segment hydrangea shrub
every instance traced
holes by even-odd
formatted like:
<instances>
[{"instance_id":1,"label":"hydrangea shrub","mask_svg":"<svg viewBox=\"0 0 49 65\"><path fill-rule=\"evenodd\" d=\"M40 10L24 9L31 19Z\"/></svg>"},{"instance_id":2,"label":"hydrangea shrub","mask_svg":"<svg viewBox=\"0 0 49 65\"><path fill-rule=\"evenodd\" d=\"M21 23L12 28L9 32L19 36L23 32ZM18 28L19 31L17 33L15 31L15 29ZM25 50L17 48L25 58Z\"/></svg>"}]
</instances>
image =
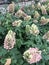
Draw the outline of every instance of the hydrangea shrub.
<instances>
[{"instance_id":1,"label":"hydrangea shrub","mask_svg":"<svg viewBox=\"0 0 49 65\"><path fill-rule=\"evenodd\" d=\"M49 3L45 2L47 3L41 3L33 4L29 6L23 7L22 8L18 6L15 6L15 3L14 6L12 2L10 5L5 9L7 9L6 13L2 14L4 13L0 12L0 65L49 65ZM11 7L12 6L14 7Z\"/></svg>"}]
</instances>

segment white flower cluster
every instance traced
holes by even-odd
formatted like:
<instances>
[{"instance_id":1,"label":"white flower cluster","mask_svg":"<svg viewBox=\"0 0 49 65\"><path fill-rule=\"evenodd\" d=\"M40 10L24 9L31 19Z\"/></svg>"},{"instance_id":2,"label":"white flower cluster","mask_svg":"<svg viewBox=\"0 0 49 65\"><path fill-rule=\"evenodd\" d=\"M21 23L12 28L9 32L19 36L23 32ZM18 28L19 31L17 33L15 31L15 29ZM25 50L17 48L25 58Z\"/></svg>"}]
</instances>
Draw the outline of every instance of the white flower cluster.
<instances>
[{"instance_id":1,"label":"white flower cluster","mask_svg":"<svg viewBox=\"0 0 49 65\"><path fill-rule=\"evenodd\" d=\"M32 17L28 15L21 10L18 10L15 14L15 16L20 17L18 18L23 17L24 19L25 20L29 21L31 18Z\"/></svg>"},{"instance_id":2,"label":"white flower cluster","mask_svg":"<svg viewBox=\"0 0 49 65\"><path fill-rule=\"evenodd\" d=\"M31 25L30 33L34 35L38 35L39 34L39 30L37 26L34 24Z\"/></svg>"},{"instance_id":3,"label":"white flower cluster","mask_svg":"<svg viewBox=\"0 0 49 65\"><path fill-rule=\"evenodd\" d=\"M16 26L19 27L21 25L22 21L23 20L15 20L12 24L12 26Z\"/></svg>"},{"instance_id":4,"label":"white flower cluster","mask_svg":"<svg viewBox=\"0 0 49 65\"><path fill-rule=\"evenodd\" d=\"M26 12L25 14L21 9L19 10L15 13L15 16L19 17L23 17L23 18L27 16Z\"/></svg>"},{"instance_id":5,"label":"white flower cluster","mask_svg":"<svg viewBox=\"0 0 49 65\"><path fill-rule=\"evenodd\" d=\"M4 43L4 48L8 50L12 49L14 46L16 42L15 36L15 32L14 32L11 30L9 30L8 33L5 38Z\"/></svg>"},{"instance_id":6,"label":"white flower cluster","mask_svg":"<svg viewBox=\"0 0 49 65\"><path fill-rule=\"evenodd\" d=\"M32 26L26 25L26 31L30 32L30 34L32 34L36 36L39 34L39 30L37 26L37 25L34 24L30 25Z\"/></svg>"},{"instance_id":7,"label":"white flower cluster","mask_svg":"<svg viewBox=\"0 0 49 65\"><path fill-rule=\"evenodd\" d=\"M28 21L31 20L31 16L28 16L24 17L24 20Z\"/></svg>"},{"instance_id":8,"label":"white flower cluster","mask_svg":"<svg viewBox=\"0 0 49 65\"><path fill-rule=\"evenodd\" d=\"M40 21L41 25L44 25L48 23L49 22L49 18L44 18L46 17L42 16Z\"/></svg>"}]
</instances>

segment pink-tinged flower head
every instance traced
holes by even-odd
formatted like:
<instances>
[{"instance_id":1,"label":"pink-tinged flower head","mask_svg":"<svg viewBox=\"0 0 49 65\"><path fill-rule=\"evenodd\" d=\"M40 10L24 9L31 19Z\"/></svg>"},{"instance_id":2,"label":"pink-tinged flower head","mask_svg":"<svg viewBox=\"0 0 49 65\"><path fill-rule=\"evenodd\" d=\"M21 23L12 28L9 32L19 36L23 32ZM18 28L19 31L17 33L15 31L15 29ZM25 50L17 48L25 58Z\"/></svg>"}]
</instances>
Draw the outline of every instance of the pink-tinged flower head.
<instances>
[{"instance_id":1,"label":"pink-tinged flower head","mask_svg":"<svg viewBox=\"0 0 49 65\"><path fill-rule=\"evenodd\" d=\"M28 50L24 52L23 57L23 58L27 60L27 62L31 64L34 63L38 62L42 59L41 52L41 50L40 52L38 48L29 48Z\"/></svg>"},{"instance_id":2,"label":"pink-tinged flower head","mask_svg":"<svg viewBox=\"0 0 49 65\"><path fill-rule=\"evenodd\" d=\"M4 48L10 50L8 49L12 49L14 47L16 39L15 41L15 31L14 33L11 29L6 36L4 42Z\"/></svg>"}]
</instances>

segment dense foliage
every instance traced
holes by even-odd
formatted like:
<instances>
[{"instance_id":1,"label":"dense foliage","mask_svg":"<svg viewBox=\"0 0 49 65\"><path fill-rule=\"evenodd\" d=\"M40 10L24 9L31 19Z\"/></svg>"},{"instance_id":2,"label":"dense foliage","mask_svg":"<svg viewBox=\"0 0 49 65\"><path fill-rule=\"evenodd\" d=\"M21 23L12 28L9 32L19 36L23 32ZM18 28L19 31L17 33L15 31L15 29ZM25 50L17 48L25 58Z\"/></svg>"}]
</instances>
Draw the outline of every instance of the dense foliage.
<instances>
[{"instance_id":1,"label":"dense foliage","mask_svg":"<svg viewBox=\"0 0 49 65\"><path fill-rule=\"evenodd\" d=\"M37 48L42 51L42 58L39 62L31 64L32 65L49 65L49 42L46 40L42 38L44 34L48 31L49 31L49 21L47 24L43 25L41 25L40 20L43 15L45 18L49 18L49 8L48 7L46 8L47 12L47 14L42 14L41 10L36 7L36 5L38 4L33 5L35 6L35 8L32 7L34 6L32 5L25 7L21 8L27 15L31 16L31 19L28 21L23 19L23 17L20 18L14 15L16 11L17 12L20 8L19 6L15 6L15 10L14 13L11 13L7 12L4 14L0 13L0 65L4 65L6 61L7 58L11 58L12 60L11 65L30 65L23 57L23 53L31 47L33 48ZM4 43L5 37L7 34L9 30L11 30L16 33L15 37L16 39L16 43L14 47L15 48L13 48L9 50L5 49L4 47ZM38 26L40 33L36 36L32 34L31 35L28 31L28 27L26 30L26 25L30 25L31 27L32 24L36 24ZM22 20L22 22L20 26L19 27L15 26L12 26L12 23L16 20ZM36 19L37 18L34 18L35 11L38 11L40 15L40 17ZM37 23L32 21L37 20L39 21ZM44 3L43 3L45 7L46 2L45 5Z\"/></svg>"}]
</instances>

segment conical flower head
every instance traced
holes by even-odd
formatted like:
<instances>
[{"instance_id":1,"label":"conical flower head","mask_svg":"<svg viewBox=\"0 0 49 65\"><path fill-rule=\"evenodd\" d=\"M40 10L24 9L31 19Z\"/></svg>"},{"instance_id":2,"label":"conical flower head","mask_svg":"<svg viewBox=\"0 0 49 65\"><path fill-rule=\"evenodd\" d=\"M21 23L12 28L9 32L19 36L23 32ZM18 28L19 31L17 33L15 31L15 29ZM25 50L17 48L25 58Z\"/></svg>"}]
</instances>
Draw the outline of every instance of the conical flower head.
<instances>
[{"instance_id":1,"label":"conical flower head","mask_svg":"<svg viewBox=\"0 0 49 65\"><path fill-rule=\"evenodd\" d=\"M15 41L15 31L14 33L11 29L6 36L4 42L4 48L10 50L8 49L12 49L14 47L16 39Z\"/></svg>"}]
</instances>

